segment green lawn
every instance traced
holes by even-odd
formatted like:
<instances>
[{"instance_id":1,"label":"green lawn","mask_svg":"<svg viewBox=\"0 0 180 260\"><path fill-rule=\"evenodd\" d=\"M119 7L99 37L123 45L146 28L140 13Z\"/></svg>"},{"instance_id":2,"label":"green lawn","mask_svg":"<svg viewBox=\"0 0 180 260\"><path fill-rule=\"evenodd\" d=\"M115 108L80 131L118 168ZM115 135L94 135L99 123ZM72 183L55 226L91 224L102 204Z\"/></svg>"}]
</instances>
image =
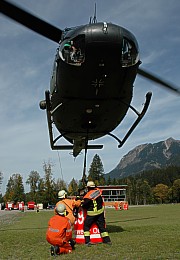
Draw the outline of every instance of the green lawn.
<instances>
[{"instance_id":1,"label":"green lawn","mask_svg":"<svg viewBox=\"0 0 180 260\"><path fill-rule=\"evenodd\" d=\"M112 246L101 244L93 246L88 248L84 245L76 245L76 249L71 255L62 255L56 258L61 259L93 260L118 259L131 260L139 259L137 260L160 259L180 259L180 204L176 204L172 205L144 206L135 207L131 207L126 211L115 211L115 209L106 209L106 221L108 230L113 244ZM40 211L39 213L33 212L19 212L15 218L14 216L12 221L2 223L0 218L0 259L17 259L52 259L49 252L50 245L45 241L45 235L49 218L53 215L53 211Z\"/></svg>"}]
</instances>

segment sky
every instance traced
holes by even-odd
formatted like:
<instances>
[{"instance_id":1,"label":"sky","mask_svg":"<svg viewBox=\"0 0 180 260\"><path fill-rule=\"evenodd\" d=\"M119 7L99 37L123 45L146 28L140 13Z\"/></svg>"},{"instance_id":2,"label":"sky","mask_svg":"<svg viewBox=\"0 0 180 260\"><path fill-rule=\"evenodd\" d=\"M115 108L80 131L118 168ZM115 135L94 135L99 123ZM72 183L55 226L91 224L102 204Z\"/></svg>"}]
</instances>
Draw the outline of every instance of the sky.
<instances>
[{"instance_id":1,"label":"sky","mask_svg":"<svg viewBox=\"0 0 180 260\"><path fill-rule=\"evenodd\" d=\"M39 109L39 101L44 99L44 92L48 89L55 55L58 44L45 38L0 14L0 170L3 174L4 179L1 188L1 193L5 192L7 183L12 174L17 173L22 175L26 192L29 187L25 183L31 171L38 171L41 177L44 177L43 163L51 162L53 166L52 171L56 181L59 177L68 183L74 178L80 180L83 172L84 152L75 159L68 151L52 151L49 142L48 128L46 118L46 112ZM180 53L179 49L180 43L180 0L174 0L110 0L82 0L55 0L51 1L47 0L10 0L23 8L61 29L89 23L89 18L94 15L94 6L96 1L98 22L111 22L127 29L134 34L139 44L141 63L140 67L154 73L167 80L180 88L180 73L179 69ZM132 104L140 112L145 100L145 95L149 90L153 93L151 103L147 113L122 148L118 148L117 142L108 135L93 142L95 144L103 144L104 148L100 150L88 150L86 174L95 154L99 154L106 174L115 168L123 157L132 149L141 144L158 142L169 138L180 139L180 97L173 93L137 75L134 85L134 90ZM124 120L112 133L122 139L130 126L136 118L130 110ZM64 140L60 141L65 144Z\"/></svg>"}]
</instances>

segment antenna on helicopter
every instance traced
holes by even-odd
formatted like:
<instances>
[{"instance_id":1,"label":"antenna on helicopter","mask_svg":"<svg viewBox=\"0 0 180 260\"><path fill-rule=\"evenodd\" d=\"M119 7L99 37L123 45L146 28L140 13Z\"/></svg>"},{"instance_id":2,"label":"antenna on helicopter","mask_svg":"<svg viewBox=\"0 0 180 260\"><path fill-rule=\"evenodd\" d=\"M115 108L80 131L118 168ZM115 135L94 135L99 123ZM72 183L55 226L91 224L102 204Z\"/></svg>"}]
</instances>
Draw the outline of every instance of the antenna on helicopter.
<instances>
[{"instance_id":1,"label":"antenna on helicopter","mask_svg":"<svg viewBox=\"0 0 180 260\"><path fill-rule=\"evenodd\" d=\"M97 23L96 12L96 2L95 5L94 15L93 19L91 15L90 20L89 24L96 23Z\"/></svg>"}]
</instances>

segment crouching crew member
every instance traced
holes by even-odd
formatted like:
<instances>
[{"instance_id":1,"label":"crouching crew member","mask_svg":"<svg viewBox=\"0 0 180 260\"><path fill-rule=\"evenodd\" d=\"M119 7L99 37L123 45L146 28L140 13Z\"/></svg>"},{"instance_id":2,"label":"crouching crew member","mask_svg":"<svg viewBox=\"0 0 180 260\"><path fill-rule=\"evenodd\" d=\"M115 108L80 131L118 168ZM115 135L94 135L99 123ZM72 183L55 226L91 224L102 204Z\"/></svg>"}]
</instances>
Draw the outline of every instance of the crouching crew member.
<instances>
[{"instance_id":1,"label":"crouching crew member","mask_svg":"<svg viewBox=\"0 0 180 260\"><path fill-rule=\"evenodd\" d=\"M72 226L74 225L75 221L75 217L73 213L73 212L76 207L78 208L81 204L81 200L76 200L68 199L67 196L67 192L64 190L62 190L58 192L58 194L59 202L56 203L56 207L61 204L65 205L67 213L67 219L68 217L70 221Z\"/></svg>"},{"instance_id":2,"label":"crouching crew member","mask_svg":"<svg viewBox=\"0 0 180 260\"><path fill-rule=\"evenodd\" d=\"M71 253L74 248L75 243L72 239L72 230L70 221L66 216L65 218L66 212L66 208L64 204L60 204L56 207L56 211L57 215L55 215L49 220L48 224L48 228L46 234L46 240L52 245L51 248L51 256L55 256L55 255Z\"/></svg>"},{"instance_id":3,"label":"crouching crew member","mask_svg":"<svg viewBox=\"0 0 180 260\"><path fill-rule=\"evenodd\" d=\"M102 192L100 189L96 188L94 182L92 181L88 181L87 184L88 193L83 197L83 200L82 207L87 210L87 215L84 222L84 230L85 244L89 246L93 244L95 244L90 242L90 229L93 223L96 223L99 229L103 242L104 243L111 245L112 244L108 233L105 226L104 208L104 204L102 196Z\"/></svg>"}]
</instances>

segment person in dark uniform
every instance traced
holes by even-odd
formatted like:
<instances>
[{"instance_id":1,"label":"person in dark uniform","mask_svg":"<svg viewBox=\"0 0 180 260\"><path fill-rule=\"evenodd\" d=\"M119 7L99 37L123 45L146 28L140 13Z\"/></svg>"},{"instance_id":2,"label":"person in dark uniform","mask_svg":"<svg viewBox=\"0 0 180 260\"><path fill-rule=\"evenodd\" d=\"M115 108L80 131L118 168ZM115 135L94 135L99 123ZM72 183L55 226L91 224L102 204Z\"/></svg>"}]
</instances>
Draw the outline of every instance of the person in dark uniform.
<instances>
[{"instance_id":1,"label":"person in dark uniform","mask_svg":"<svg viewBox=\"0 0 180 260\"><path fill-rule=\"evenodd\" d=\"M82 207L87 210L87 215L84 222L84 231L85 243L88 247L95 243L90 243L90 229L93 223L96 223L99 229L103 242L109 245L113 244L112 243L110 239L109 235L105 226L104 208L104 204L102 196L102 191L96 187L93 181L88 181L86 186L88 190L87 194L83 197Z\"/></svg>"}]
</instances>

